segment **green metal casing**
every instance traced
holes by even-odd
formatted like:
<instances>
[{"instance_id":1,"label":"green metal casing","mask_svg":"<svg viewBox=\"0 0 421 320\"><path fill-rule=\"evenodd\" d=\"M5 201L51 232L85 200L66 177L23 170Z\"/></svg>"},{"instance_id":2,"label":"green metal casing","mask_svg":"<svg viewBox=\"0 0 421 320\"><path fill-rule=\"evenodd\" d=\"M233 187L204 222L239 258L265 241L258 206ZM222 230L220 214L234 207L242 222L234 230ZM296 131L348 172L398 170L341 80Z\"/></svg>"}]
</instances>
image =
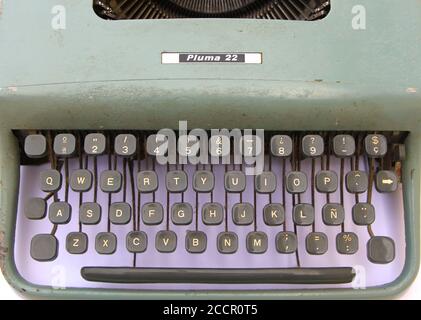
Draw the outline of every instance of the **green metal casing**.
<instances>
[{"instance_id":1,"label":"green metal casing","mask_svg":"<svg viewBox=\"0 0 421 320\"><path fill-rule=\"evenodd\" d=\"M94 15L91 0L0 0L0 266L7 280L19 291L38 296L60 298L150 298L180 299L189 298L212 299L355 298L392 297L408 287L416 275L420 261L421 55L421 0L331 0L332 10L325 19L313 22L271 20L207 19L106 21ZM18 145L11 129L153 129L178 126L178 120L188 120L189 128L258 128L278 130L401 130L411 132L406 142L407 152L403 175L406 239L406 264L400 277L388 285L360 290L349 289L273 291L148 291L78 289L57 290L28 283L17 273L13 256L14 233L19 182L19 162ZM258 65L222 64L160 64L163 51L186 52L263 52L263 63ZM62 4L66 10L66 30L55 30L51 27L52 7ZM363 5L366 11L366 30L353 30L352 25L356 5Z\"/></svg>"}]
</instances>

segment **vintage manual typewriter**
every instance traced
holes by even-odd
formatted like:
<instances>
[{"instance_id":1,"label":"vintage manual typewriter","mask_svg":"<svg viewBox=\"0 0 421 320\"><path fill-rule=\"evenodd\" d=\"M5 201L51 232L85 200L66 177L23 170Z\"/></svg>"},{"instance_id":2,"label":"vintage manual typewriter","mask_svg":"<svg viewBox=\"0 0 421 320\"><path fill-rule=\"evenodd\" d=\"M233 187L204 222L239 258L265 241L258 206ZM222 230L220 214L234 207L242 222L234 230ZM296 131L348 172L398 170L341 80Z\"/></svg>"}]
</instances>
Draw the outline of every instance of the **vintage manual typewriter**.
<instances>
[{"instance_id":1,"label":"vintage manual typewriter","mask_svg":"<svg viewBox=\"0 0 421 320\"><path fill-rule=\"evenodd\" d=\"M417 273L420 260L421 53L421 3L417 0L347 0L38 0L1 0L0 5L0 267L12 286L30 296L65 298L243 298L362 298L395 296L409 286Z\"/></svg>"}]
</instances>

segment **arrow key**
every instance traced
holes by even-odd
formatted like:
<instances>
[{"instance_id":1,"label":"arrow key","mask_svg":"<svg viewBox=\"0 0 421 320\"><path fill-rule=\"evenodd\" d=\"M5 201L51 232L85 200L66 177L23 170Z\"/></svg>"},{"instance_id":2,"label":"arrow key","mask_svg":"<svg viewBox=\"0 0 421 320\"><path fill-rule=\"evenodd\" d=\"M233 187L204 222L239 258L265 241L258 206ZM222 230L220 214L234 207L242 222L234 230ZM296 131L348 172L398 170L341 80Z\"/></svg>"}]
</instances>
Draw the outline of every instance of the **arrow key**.
<instances>
[{"instance_id":1,"label":"arrow key","mask_svg":"<svg viewBox=\"0 0 421 320\"><path fill-rule=\"evenodd\" d=\"M376 178L376 188L378 192L383 193L388 193L393 192L397 190L398 183L396 174L392 171L382 170L377 173Z\"/></svg>"}]
</instances>

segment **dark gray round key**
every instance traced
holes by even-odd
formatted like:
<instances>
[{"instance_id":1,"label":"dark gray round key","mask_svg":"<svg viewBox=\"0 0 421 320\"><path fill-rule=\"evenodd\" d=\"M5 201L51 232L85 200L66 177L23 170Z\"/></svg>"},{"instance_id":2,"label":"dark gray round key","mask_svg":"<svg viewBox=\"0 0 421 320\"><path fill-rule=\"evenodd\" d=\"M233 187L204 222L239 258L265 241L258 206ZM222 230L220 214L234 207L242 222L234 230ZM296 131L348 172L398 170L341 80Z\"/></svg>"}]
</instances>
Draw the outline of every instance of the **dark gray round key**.
<instances>
[{"instance_id":1,"label":"dark gray round key","mask_svg":"<svg viewBox=\"0 0 421 320\"><path fill-rule=\"evenodd\" d=\"M344 207L341 205L337 203L328 203L323 206L322 211L322 216L324 224L331 226L343 224L345 217Z\"/></svg>"},{"instance_id":2,"label":"dark gray round key","mask_svg":"<svg viewBox=\"0 0 421 320\"><path fill-rule=\"evenodd\" d=\"M71 254L82 254L86 252L87 251L88 243L88 235L82 232L72 232L67 235L66 240L66 247L67 251Z\"/></svg>"},{"instance_id":3,"label":"dark gray round key","mask_svg":"<svg viewBox=\"0 0 421 320\"><path fill-rule=\"evenodd\" d=\"M269 225L270 226L275 226L282 225L285 221L285 213L284 208L282 204L276 203L271 203L264 206L263 211L263 216L265 224Z\"/></svg>"},{"instance_id":4,"label":"dark gray round key","mask_svg":"<svg viewBox=\"0 0 421 320\"><path fill-rule=\"evenodd\" d=\"M30 250L30 254L33 259L39 261L50 261L54 260L57 256L58 252L58 241L54 235L48 234L38 234L33 237L31 241Z\"/></svg>"},{"instance_id":5,"label":"dark gray round key","mask_svg":"<svg viewBox=\"0 0 421 320\"><path fill-rule=\"evenodd\" d=\"M336 235L336 245L338 253L342 254L349 255L355 254L358 250L359 246L358 240L358 236L355 233L351 232L342 232Z\"/></svg>"},{"instance_id":6,"label":"dark gray round key","mask_svg":"<svg viewBox=\"0 0 421 320\"><path fill-rule=\"evenodd\" d=\"M161 230L163 231L159 231L156 235L155 242L156 250L162 253L170 253L175 251L177 246L177 236L175 232L168 230Z\"/></svg>"},{"instance_id":7,"label":"dark gray round key","mask_svg":"<svg viewBox=\"0 0 421 320\"><path fill-rule=\"evenodd\" d=\"M154 192L158 189L159 183L158 178L156 172L152 171L139 171L137 175L137 186L140 193L149 193Z\"/></svg>"},{"instance_id":8,"label":"dark gray round key","mask_svg":"<svg viewBox=\"0 0 421 320\"><path fill-rule=\"evenodd\" d=\"M164 156L169 150L170 149L176 149L176 148L175 144L174 146L170 145L171 144L168 140L167 136L163 134L153 134L155 135L150 135L147 137L146 148L148 154L154 156Z\"/></svg>"},{"instance_id":9,"label":"dark gray round key","mask_svg":"<svg viewBox=\"0 0 421 320\"><path fill-rule=\"evenodd\" d=\"M323 138L319 135L307 135L303 137L302 142L302 150L303 154L307 157L317 157L322 155L324 151L324 143Z\"/></svg>"},{"instance_id":10,"label":"dark gray round key","mask_svg":"<svg viewBox=\"0 0 421 320\"><path fill-rule=\"evenodd\" d=\"M352 193L357 194L366 192L368 188L368 177L366 172L362 171L351 171L347 173L346 178L346 187L349 193Z\"/></svg>"},{"instance_id":11,"label":"dark gray round key","mask_svg":"<svg viewBox=\"0 0 421 320\"><path fill-rule=\"evenodd\" d=\"M140 253L146 251L148 243L148 239L146 233L142 231L132 231L127 234L126 239L126 247L129 252L136 253Z\"/></svg>"},{"instance_id":12,"label":"dark gray round key","mask_svg":"<svg viewBox=\"0 0 421 320\"><path fill-rule=\"evenodd\" d=\"M244 191L246 187L246 177L243 171L229 171L225 173L224 178L224 182L226 191L232 193L239 193Z\"/></svg>"},{"instance_id":13,"label":"dark gray round key","mask_svg":"<svg viewBox=\"0 0 421 320\"><path fill-rule=\"evenodd\" d=\"M315 178L316 182L316 188L318 192L323 193L332 193L336 191L338 187L338 178L336 173L337 172L325 170L327 171L321 171L317 173Z\"/></svg>"},{"instance_id":14,"label":"dark gray round key","mask_svg":"<svg viewBox=\"0 0 421 320\"><path fill-rule=\"evenodd\" d=\"M90 133L85 136L84 143L84 150L86 154L91 155L100 155L104 153L106 148L106 139L104 135L100 133Z\"/></svg>"},{"instance_id":15,"label":"dark gray round key","mask_svg":"<svg viewBox=\"0 0 421 320\"><path fill-rule=\"evenodd\" d=\"M256 254L261 254L266 252L268 247L268 239L267 235L263 232L258 231L255 231L248 233L246 239L246 244L247 250L249 253Z\"/></svg>"},{"instance_id":16,"label":"dark gray round key","mask_svg":"<svg viewBox=\"0 0 421 320\"><path fill-rule=\"evenodd\" d=\"M94 225L99 223L101 219L101 207L98 203L90 202L85 202L87 203L82 203L79 209L79 218L81 223L87 225Z\"/></svg>"},{"instance_id":17,"label":"dark gray round key","mask_svg":"<svg viewBox=\"0 0 421 320\"><path fill-rule=\"evenodd\" d=\"M184 157L192 157L197 156L198 153L200 148L200 141L197 136L191 135L180 135L178 139L178 149L179 155L183 156Z\"/></svg>"},{"instance_id":18,"label":"dark gray round key","mask_svg":"<svg viewBox=\"0 0 421 320\"><path fill-rule=\"evenodd\" d=\"M293 211L293 221L298 225L302 226L306 226L311 225L314 221L315 217L314 208L312 205L308 204L298 204L294 206Z\"/></svg>"},{"instance_id":19,"label":"dark gray round key","mask_svg":"<svg viewBox=\"0 0 421 320\"><path fill-rule=\"evenodd\" d=\"M171 212L171 216L172 222L176 225L187 225L191 223L193 218L193 211L192 206L188 203L174 203L172 207Z\"/></svg>"},{"instance_id":20,"label":"dark gray round key","mask_svg":"<svg viewBox=\"0 0 421 320\"><path fill-rule=\"evenodd\" d=\"M389 263L393 261L395 257L395 244L392 238L381 236L374 236L368 241L367 246L367 255L370 262L378 264L385 264Z\"/></svg>"},{"instance_id":21,"label":"dark gray round key","mask_svg":"<svg viewBox=\"0 0 421 320\"><path fill-rule=\"evenodd\" d=\"M366 155L367 153L368 157L375 158L379 158L385 156L387 152L387 140L385 136L380 134L368 134L364 140Z\"/></svg>"},{"instance_id":22,"label":"dark gray round key","mask_svg":"<svg viewBox=\"0 0 421 320\"><path fill-rule=\"evenodd\" d=\"M89 170L83 169L79 169L72 172L70 180L70 186L73 191L78 192L84 192L89 191L92 185L92 174Z\"/></svg>"},{"instance_id":23,"label":"dark gray round key","mask_svg":"<svg viewBox=\"0 0 421 320\"><path fill-rule=\"evenodd\" d=\"M333 150L335 155L340 158L352 156L355 152L356 148L355 141L354 137L350 135L336 135L333 139Z\"/></svg>"},{"instance_id":24,"label":"dark gray round key","mask_svg":"<svg viewBox=\"0 0 421 320\"><path fill-rule=\"evenodd\" d=\"M249 203L238 203L233 206L232 211L232 217L234 224L239 225L250 225L254 220L254 210L253 206Z\"/></svg>"},{"instance_id":25,"label":"dark gray round key","mask_svg":"<svg viewBox=\"0 0 421 320\"><path fill-rule=\"evenodd\" d=\"M196 192L205 193L211 192L214 188L214 176L213 172L206 170L198 170L200 171L196 171L193 177L193 188Z\"/></svg>"},{"instance_id":26,"label":"dark gray round key","mask_svg":"<svg viewBox=\"0 0 421 320\"><path fill-rule=\"evenodd\" d=\"M238 238L236 233L232 232L222 232L218 234L217 239L217 248L220 253L225 254L231 254L235 253L238 249Z\"/></svg>"},{"instance_id":27,"label":"dark gray round key","mask_svg":"<svg viewBox=\"0 0 421 320\"><path fill-rule=\"evenodd\" d=\"M161 223L162 223L164 214L163 208L161 204L160 203L152 202L148 202L150 203L145 203L142 207L142 221L147 225L157 225Z\"/></svg>"},{"instance_id":28,"label":"dark gray round key","mask_svg":"<svg viewBox=\"0 0 421 320\"><path fill-rule=\"evenodd\" d=\"M31 134L26 137L24 143L24 151L26 155L30 158L41 158L45 156L46 154L47 148L46 139L43 135L39 134Z\"/></svg>"},{"instance_id":29,"label":"dark gray round key","mask_svg":"<svg viewBox=\"0 0 421 320\"><path fill-rule=\"evenodd\" d=\"M100 254L112 254L116 251L117 245L117 239L114 233L108 232L101 232L97 234L95 241L95 250Z\"/></svg>"},{"instance_id":30,"label":"dark gray round key","mask_svg":"<svg viewBox=\"0 0 421 320\"><path fill-rule=\"evenodd\" d=\"M356 225L369 225L375 222L375 209L372 205L368 203L364 203L360 202L360 203L355 204L352 209L352 214L353 220Z\"/></svg>"},{"instance_id":31,"label":"dark gray round key","mask_svg":"<svg viewBox=\"0 0 421 320\"><path fill-rule=\"evenodd\" d=\"M306 240L306 249L309 254L314 255L321 255L327 252L328 248L328 240L327 235L321 232L312 232L307 235Z\"/></svg>"},{"instance_id":32,"label":"dark gray round key","mask_svg":"<svg viewBox=\"0 0 421 320\"><path fill-rule=\"evenodd\" d=\"M24 211L25 216L29 219L37 220L41 219L45 218L47 205L45 200L41 198L31 198L26 201Z\"/></svg>"},{"instance_id":33,"label":"dark gray round key","mask_svg":"<svg viewBox=\"0 0 421 320\"><path fill-rule=\"evenodd\" d=\"M286 177L286 188L289 193L294 194L303 193L306 191L307 187L307 176L302 172L298 171L295 171L288 173Z\"/></svg>"},{"instance_id":34,"label":"dark gray round key","mask_svg":"<svg viewBox=\"0 0 421 320\"><path fill-rule=\"evenodd\" d=\"M73 155L75 153L76 149L76 139L74 135L66 133L67 134L59 134L55 136L54 141L53 150L54 148L54 153L58 156L65 157L69 157Z\"/></svg>"},{"instance_id":35,"label":"dark gray round key","mask_svg":"<svg viewBox=\"0 0 421 320\"><path fill-rule=\"evenodd\" d=\"M205 251L207 246L207 237L205 233L201 231L188 231L186 235L186 250L190 253L201 253Z\"/></svg>"},{"instance_id":36,"label":"dark gray round key","mask_svg":"<svg viewBox=\"0 0 421 320\"><path fill-rule=\"evenodd\" d=\"M275 240L276 244L276 248L279 253L289 254L294 253L297 249L297 238L296 234L292 232L285 231L283 232L279 232L277 235Z\"/></svg>"},{"instance_id":37,"label":"dark gray round key","mask_svg":"<svg viewBox=\"0 0 421 320\"><path fill-rule=\"evenodd\" d=\"M40 187L42 191L47 192L54 192L60 189L61 187L62 180L61 178L61 174L56 170L48 169L50 170L45 170L40 173Z\"/></svg>"},{"instance_id":38,"label":"dark gray round key","mask_svg":"<svg viewBox=\"0 0 421 320\"><path fill-rule=\"evenodd\" d=\"M204 224L207 225L218 225L222 223L224 215L224 210L221 204L217 203L205 203L202 208L202 219Z\"/></svg>"},{"instance_id":39,"label":"dark gray round key","mask_svg":"<svg viewBox=\"0 0 421 320\"><path fill-rule=\"evenodd\" d=\"M276 135L271 138L271 151L272 155L279 157L289 157L292 153L293 146L292 145L292 140L290 136L284 135Z\"/></svg>"},{"instance_id":40,"label":"dark gray round key","mask_svg":"<svg viewBox=\"0 0 421 320\"><path fill-rule=\"evenodd\" d=\"M131 218L131 211L132 211L131 207L128 203L122 202L115 202L111 204L109 214L109 218L111 222L112 223L118 225L123 225L129 223Z\"/></svg>"},{"instance_id":41,"label":"dark gray round key","mask_svg":"<svg viewBox=\"0 0 421 320\"><path fill-rule=\"evenodd\" d=\"M256 176L255 177L255 186L256 192L264 194L273 193L276 189L277 184L276 177L273 172L262 172L262 173Z\"/></svg>"},{"instance_id":42,"label":"dark gray round key","mask_svg":"<svg viewBox=\"0 0 421 320\"><path fill-rule=\"evenodd\" d=\"M184 171L178 170L173 170L175 171L171 171L167 172L166 177L166 184L167 190L171 193L178 193L185 192L188 186L188 180L187 175Z\"/></svg>"},{"instance_id":43,"label":"dark gray round key","mask_svg":"<svg viewBox=\"0 0 421 320\"><path fill-rule=\"evenodd\" d=\"M114 144L114 152L118 155L124 157L129 157L133 156L136 152L137 143L136 138L134 135L130 134L120 134L115 137Z\"/></svg>"},{"instance_id":44,"label":"dark gray round key","mask_svg":"<svg viewBox=\"0 0 421 320\"><path fill-rule=\"evenodd\" d=\"M69 203L65 202L54 202L50 204L49 209L49 220L54 224L66 224L70 221L71 215L71 207Z\"/></svg>"},{"instance_id":45,"label":"dark gray round key","mask_svg":"<svg viewBox=\"0 0 421 320\"><path fill-rule=\"evenodd\" d=\"M396 175L395 172L387 170L382 170L377 172L375 181L376 183L376 188L378 192L383 193L390 193L396 191L398 186L398 180Z\"/></svg>"},{"instance_id":46,"label":"dark gray round key","mask_svg":"<svg viewBox=\"0 0 421 320\"><path fill-rule=\"evenodd\" d=\"M122 176L120 172L119 171L111 170L106 170L101 173L100 178L100 187L103 192L111 193L115 193L120 191L121 190L122 182Z\"/></svg>"}]
</instances>

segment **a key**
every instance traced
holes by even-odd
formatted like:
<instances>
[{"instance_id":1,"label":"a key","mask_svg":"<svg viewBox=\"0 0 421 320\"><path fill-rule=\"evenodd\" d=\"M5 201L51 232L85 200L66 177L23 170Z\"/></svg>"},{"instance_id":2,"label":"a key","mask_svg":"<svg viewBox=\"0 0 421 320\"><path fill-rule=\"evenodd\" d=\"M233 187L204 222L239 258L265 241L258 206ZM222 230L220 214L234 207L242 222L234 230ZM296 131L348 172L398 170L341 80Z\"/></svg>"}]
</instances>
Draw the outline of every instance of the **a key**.
<instances>
[{"instance_id":1,"label":"a key","mask_svg":"<svg viewBox=\"0 0 421 320\"><path fill-rule=\"evenodd\" d=\"M276 248L279 253L287 254L294 253L297 249L297 238L296 234L292 232L285 231L283 232L279 232L276 237Z\"/></svg>"},{"instance_id":2,"label":"a key","mask_svg":"<svg viewBox=\"0 0 421 320\"><path fill-rule=\"evenodd\" d=\"M274 172L262 172L262 173L256 176L255 179L255 188L258 193L262 193L265 194L269 193L273 193L276 189L277 182L276 181L276 176L272 173Z\"/></svg>"},{"instance_id":3,"label":"a key","mask_svg":"<svg viewBox=\"0 0 421 320\"><path fill-rule=\"evenodd\" d=\"M318 192L323 193L332 193L336 191L338 186L338 179L337 174L333 171L321 171L316 174L316 188Z\"/></svg>"},{"instance_id":4,"label":"a key","mask_svg":"<svg viewBox=\"0 0 421 320\"><path fill-rule=\"evenodd\" d=\"M261 254L266 252L268 247L268 238L266 234L263 232L255 231L247 234L246 240L246 244L247 250L250 253L257 254Z\"/></svg>"},{"instance_id":5,"label":"a key","mask_svg":"<svg viewBox=\"0 0 421 320\"><path fill-rule=\"evenodd\" d=\"M171 171L167 172L166 177L166 186L168 191L172 193L180 193L186 191L186 190L188 186L188 181L187 174L183 171L177 170L173 170L175 171Z\"/></svg>"},{"instance_id":6,"label":"a key","mask_svg":"<svg viewBox=\"0 0 421 320\"><path fill-rule=\"evenodd\" d=\"M286 188L289 193L293 194L304 193L307 189L307 177L305 173L297 171L293 171L293 172L288 173L286 177Z\"/></svg>"},{"instance_id":7,"label":"a key","mask_svg":"<svg viewBox=\"0 0 421 320\"><path fill-rule=\"evenodd\" d=\"M116 193L120 191L122 186L122 176L120 172L113 170L106 170L101 173L100 178L100 187L103 192L110 193Z\"/></svg>"},{"instance_id":8,"label":"a key","mask_svg":"<svg viewBox=\"0 0 421 320\"><path fill-rule=\"evenodd\" d=\"M359 245L358 242L358 237L355 233L351 232L340 232L336 237L336 245L338 253L348 255L355 254L358 250Z\"/></svg>"},{"instance_id":9,"label":"a key","mask_svg":"<svg viewBox=\"0 0 421 320\"><path fill-rule=\"evenodd\" d=\"M108 232L100 232L102 233L98 233L95 239L95 250L100 254L112 254L116 251L117 243L117 239L114 233Z\"/></svg>"},{"instance_id":10,"label":"a key","mask_svg":"<svg viewBox=\"0 0 421 320\"><path fill-rule=\"evenodd\" d=\"M30 198L25 204L24 212L26 217L29 219L36 220L37 220L45 218L47 205L45 200L41 198Z\"/></svg>"},{"instance_id":11,"label":"a key","mask_svg":"<svg viewBox=\"0 0 421 320\"><path fill-rule=\"evenodd\" d=\"M158 188L159 184L158 179L156 172L152 171L139 171L137 177L137 184L139 192L144 193L148 193L155 192Z\"/></svg>"},{"instance_id":12,"label":"a key","mask_svg":"<svg viewBox=\"0 0 421 320\"><path fill-rule=\"evenodd\" d=\"M308 204L298 204L294 206L293 211L293 219L295 224L302 226L306 226L311 225L314 221L315 217L314 208L312 205Z\"/></svg>"},{"instance_id":13,"label":"a key","mask_svg":"<svg viewBox=\"0 0 421 320\"><path fill-rule=\"evenodd\" d=\"M335 155L340 158L352 156L355 152L356 149L355 140L352 135L336 135L333 139L333 150Z\"/></svg>"},{"instance_id":14,"label":"a key","mask_svg":"<svg viewBox=\"0 0 421 320\"><path fill-rule=\"evenodd\" d=\"M67 235L66 240L66 250L71 254L82 254L86 252L87 251L88 243L88 239L87 234L86 234L82 232L72 232Z\"/></svg>"},{"instance_id":15,"label":"a key","mask_svg":"<svg viewBox=\"0 0 421 320\"><path fill-rule=\"evenodd\" d=\"M375 209L372 205L368 203L364 203L360 202L360 203L355 204L352 209L352 214L353 220L356 225L369 225L375 222Z\"/></svg>"},{"instance_id":16,"label":"a key","mask_svg":"<svg viewBox=\"0 0 421 320\"><path fill-rule=\"evenodd\" d=\"M54 260L57 256L58 252L58 241L56 237L50 234L38 234L33 237L31 241L30 250L30 254L33 259L39 261L50 261Z\"/></svg>"},{"instance_id":17,"label":"a key","mask_svg":"<svg viewBox=\"0 0 421 320\"><path fill-rule=\"evenodd\" d=\"M172 222L176 225L187 225L191 223L193 218L193 211L192 206L188 203L174 203L171 210L171 214Z\"/></svg>"},{"instance_id":18,"label":"a key","mask_svg":"<svg viewBox=\"0 0 421 320\"><path fill-rule=\"evenodd\" d=\"M351 171L347 173L346 178L346 187L349 193L355 193L353 194L364 193L368 188L368 177L366 172L362 171Z\"/></svg>"},{"instance_id":19,"label":"a key","mask_svg":"<svg viewBox=\"0 0 421 320\"><path fill-rule=\"evenodd\" d=\"M270 226L275 226L282 225L285 221L285 213L284 208L281 204L275 203L271 203L266 205L263 209L263 216L265 224L269 225Z\"/></svg>"},{"instance_id":20,"label":"a key","mask_svg":"<svg viewBox=\"0 0 421 320\"><path fill-rule=\"evenodd\" d=\"M70 221L71 215L71 207L69 203L65 202L53 202L49 207L49 220L54 224L66 224Z\"/></svg>"},{"instance_id":21,"label":"a key","mask_svg":"<svg viewBox=\"0 0 421 320\"><path fill-rule=\"evenodd\" d=\"M210 171L204 170L200 170L202 171L196 171L193 178L193 189L197 192L203 193L207 193L212 191L214 187L214 174Z\"/></svg>"},{"instance_id":22,"label":"a key","mask_svg":"<svg viewBox=\"0 0 421 320\"><path fill-rule=\"evenodd\" d=\"M133 156L136 152L136 148L137 144L135 135L130 134L120 134L115 137L114 144L114 150L117 155L125 157L129 157Z\"/></svg>"},{"instance_id":23,"label":"a key","mask_svg":"<svg viewBox=\"0 0 421 320\"><path fill-rule=\"evenodd\" d=\"M39 134L31 134L26 137L24 143L24 151L26 155L30 158L41 158L45 156L46 155L47 147L46 139L43 135Z\"/></svg>"},{"instance_id":24,"label":"a key","mask_svg":"<svg viewBox=\"0 0 421 320\"><path fill-rule=\"evenodd\" d=\"M201 231L188 231L186 235L186 250L190 253L201 253L205 251L207 246L207 237L205 233Z\"/></svg>"},{"instance_id":25,"label":"a key","mask_svg":"<svg viewBox=\"0 0 421 320\"><path fill-rule=\"evenodd\" d=\"M110 207L109 216L111 223L119 225L123 225L129 223L131 218L131 207L128 203L122 202L114 202L116 203L112 203Z\"/></svg>"},{"instance_id":26,"label":"a key","mask_svg":"<svg viewBox=\"0 0 421 320\"><path fill-rule=\"evenodd\" d=\"M241 171L229 171L224 174L225 187L226 191L232 193L239 193L244 191L246 187L246 178L245 174Z\"/></svg>"},{"instance_id":27,"label":"a key","mask_svg":"<svg viewBox=\"0 0 421 320\"><path fill-rule=\"evenodd\" d=\"M84 202L86 203L82 203L79 209L79 218L81 223L87 225L94 225L99 223L101 219L101 207L98 203L92 202Z\"/></svg>"},{"instance_id":28,"label":"a key","mask_svg":"<svg viewBox=\"0 0 421 320\"><path fill-rule=\"evenodd\" d=\"M75 153L76 149L76 139L74 135L72 134L58 134L54 139L53 150L54 148L54 153L58 156L65 157L69 157L73 155Z\"/></svg>"},{"instance_id":29,"label":"a key","mask_svg":"<svg viewBox=\"0 0 421 320\"><path fill-rule=\"evenodd\" d=\"M218 234L217 241L217 248L220 253L225 254L232 254L236 252L238 248L238 238L235 232L222 232Z\"/></svg>"},{"instance_id":30,"label":"a key","mask_svg":"<svg viewBox=\"0 0 421 320\"><path fill-rule=\"evenodd\" d=\"M142 221L147 225L157 225L163 222L164 211L162 205L159 203L153 202L149 202L151 203L147 203L142 206Z\"/></svg>"},{"instance_id":31,"label":"a key","mask_svg":"<svg viewBox=\"0 0 421 320\"><path fill-rule=\"evenodd\" d=\"M323 206L322 211L322 216L324 224L325 224L330 226L339 225L343 223L345 218L345 214L343 206L339 204L335 203L328 203Z\"/></svg>"},{"instance_id":32,"label":"a key","mask_svg":"<svg viewBox=\"0 0 421 320\"><path fill-rule=\"evenodd\" d=\"M398 182L396 174L392 171L384 170L382 170L377 172L376 177L376 188L378 192L383 193L390 193L396 191L398 186Z\"/></svg>"},{"instance_id":33,"label":"a key","mask_svg":"<svg viewBox=\"0 0 421 320\"><path fill-rule=\"evenodd\" d=\"M394 242L391 238L382 236L374 236L368 241L367 246L367 255L370 262L378 264L385 264L389 263L393 261L395 257L395 246Z\"/></svg>"},{"instance_id":34,"label":"a key","mask_svg":"<svg viewBox=\"0 0 421 320\"><path fill-rule=\"evenodd\" d=\"M86 154L91 155L100 155L104 153L106 148L106 139L104 135L100 133L90 133L85 136L84 143L84 150Z\"/></svg>"},{"instance_id":35,"label":"a key","mask_svg":"<svg viewBox=\"0 0 421 320\"><path fill-rule=\"evenodd\" d=\"M306 249L309 254L314 255L321 255L327 252L328 248L328 240L326 234L325 234L321 232L313 232L309 234L308 234L306 238Z\"/></svg>"},{"instance_id":36,"label":"a key","mask_svg":"<svg viewBox=\"0 0 421 320\"><path fill-rule=\"evenodd\" d=\"M289 157L292 153L293 147L292 143L292 139L289 136L285 135L276 135L271 138L271 151L272 155L279 157Z\"/></svg>"},{"instance_id":37,"label":"a key","mask_svg":"<svg viewBox=\"0 0 421 320\"><path fill-rule=\"evenodd\" d=\"M324 143L323 138L319 135L307 135L303 137L302 142L302 150L303 154L307 157L317 157L322 155L324 151Z\"/></svg>"},{"instance_id":38,"label":"a key","mask_svg":"<svg viewBox=\"0 0 421 320\"><path fill-rule=\"evenodd\" d=\"M84 192L89 191L92 185L92 173L88 170L84 169L80 169L73 172L72 172L70 180L70 186L73 191L78 192Z\"/></svg>"},{"instance_id":39,"label":"a key","mask_svg":"<svg viewBox=\"0 0 421 320\"><path fill-rule=\"evenodd\" d=\"M141 231L132 231L127 234L126 239L126 247L129 252L135 253L139 253L144 252L147 248L147 235L145 232Z\"/></svg>"},{"instance_id":40,"label":"a key","mask_svg":"<svg viewBox=\"0 0 421 320\"><path fill-rule=\"evenodd\" d=\"M42 191L47 192L54 192L60 189L61 188L62 178L61 180L61 175L57 170L53 170L52 169L48 170L45 170L40 173L40 187Z\"/></svg>"},{"instance_id":41,"label":"a key","mask_svg":"<svg viewBox=\"0 0 421 320\"><path fill-rule=\"evenodd\" d=\"M202 220L205 225L218 225L222 223L224 216L224 210L221 204L217 203L205 203L202 208Z\"/></svg>"},{"instance_id":42,"label":"a key","mask_svg":"<svg viewBox=\"0 0 421 320\"><path fill-rule=\"evenodd\" d=\"M237 225L249 225L253 222L254 218L254 210L253 206L249 203L238 203L233 206L232 211L232 216L233 222Z\"/></svg>"},{"instance_id":43,"label":"a key","mask_svg":"<svg viewBox=\"0 0 421 320\"><path fill-rule=\"evenodd\" d=\"M168 230L161 230L163 231L159 231L156 235L155 242L156 250L162 253L170 253L175 251L177 244L177 236L175 232Z\"/></svg>"},{"instance_id":44,"label":"a key","mask_svg":"<svg viewBox=\"0 0 421 320\"><path fill-rule=\"evenodd\" d=\"M380 134L368 134L364 140L365 144L365 150L368 157L375 158L380 158L386 155L387 151L387 140L385 136Z\"/></svg>"}]
</instances>

